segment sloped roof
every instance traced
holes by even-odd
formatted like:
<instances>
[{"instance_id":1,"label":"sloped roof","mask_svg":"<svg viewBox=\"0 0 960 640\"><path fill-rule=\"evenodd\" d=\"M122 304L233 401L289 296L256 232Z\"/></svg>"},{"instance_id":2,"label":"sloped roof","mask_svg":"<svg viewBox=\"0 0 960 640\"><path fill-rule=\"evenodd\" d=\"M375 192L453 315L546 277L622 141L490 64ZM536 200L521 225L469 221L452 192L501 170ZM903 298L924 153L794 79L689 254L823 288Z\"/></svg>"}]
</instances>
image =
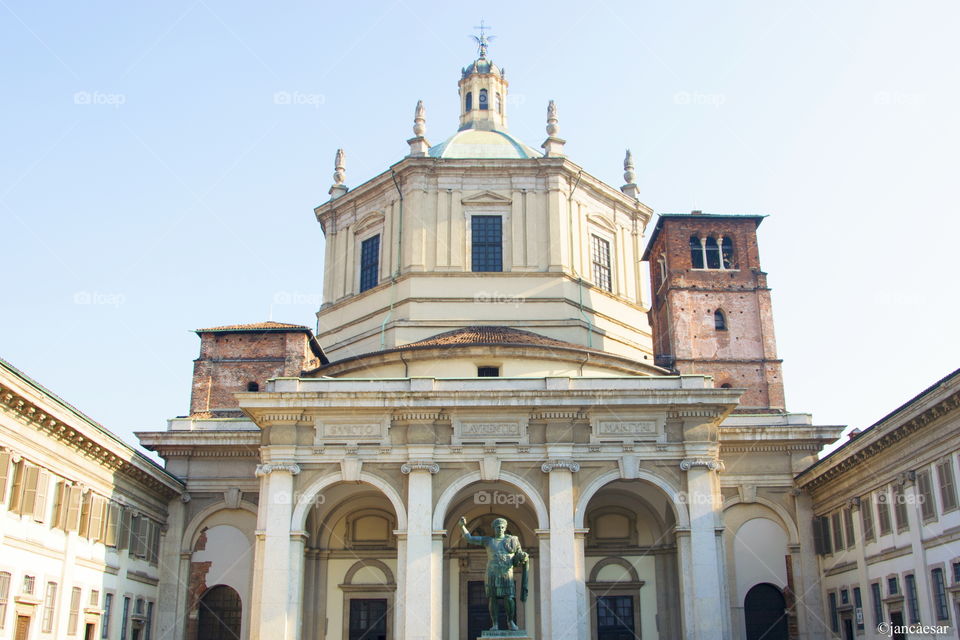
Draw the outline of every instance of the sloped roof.
<instances>
[{"instance_id":1,"label":"sloped roof","mask_svg":"<svg viewBox=\"0 0 960 640\"><path fill-rule=\"evenodd\" d=\"M307 326L269 321L256 323L231 325L199 329L195 330L196 333L240 332L247 331L311 331Z\"/></svg>"},{"instance_id":2,"label":"sloped roof","mask_svg":"<svg viewBox=\"0 0 960 640\"><path fill-rule=\"evenodd\" d=\"M423 340L397 347L398 350L433 347L479 345L524 345L549 346L582 350L588 348L580 345L547 337L536 333L504 326L471 326L442 333Z\"/></svg>"},{"instance_id":3,"label":"sloped roof","mask_svg":"<svg viewBox=\"0 0 960 640\"><path fill-rule=\"evenodd\" d=\"M465 159L526 159L543 157L543 153L534 149L515 138L507 132L496 130L483 130L471 128L467 128L459 131L445 141L429 148L429 157L440 158Z\"/></svg>"}]
</instances>

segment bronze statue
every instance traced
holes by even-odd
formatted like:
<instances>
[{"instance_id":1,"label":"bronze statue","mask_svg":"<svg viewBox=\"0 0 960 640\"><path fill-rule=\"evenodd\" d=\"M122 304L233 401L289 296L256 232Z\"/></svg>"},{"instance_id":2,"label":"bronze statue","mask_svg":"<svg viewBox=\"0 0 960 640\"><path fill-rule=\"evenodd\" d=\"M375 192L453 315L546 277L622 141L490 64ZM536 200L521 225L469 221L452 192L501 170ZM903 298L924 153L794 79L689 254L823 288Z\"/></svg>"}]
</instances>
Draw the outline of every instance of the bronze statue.
<instances>
[{"instance_id":1,"label":"bronze statue","mask_svg":"<svg viewBox=\"0 0 960 640\"><path fill-rule=\"evenodd\" d=\"M466 517L460 517L459 524L464 538L468 543L485 547L488 555L488 560L485 579L485 591L492 623L491 631L499 630L498 619L498 598L504 598L509 629L518 630L516 619L517 603L513 571L514 567L522 567L522 575L520 601L525 602L527 598L527 570L528 554L522 551L519 540L516 536L505 534L507 522L504 518L498 518L493 521L494 536L472 536L466 526Z\"/></svg>"}]
</instances>

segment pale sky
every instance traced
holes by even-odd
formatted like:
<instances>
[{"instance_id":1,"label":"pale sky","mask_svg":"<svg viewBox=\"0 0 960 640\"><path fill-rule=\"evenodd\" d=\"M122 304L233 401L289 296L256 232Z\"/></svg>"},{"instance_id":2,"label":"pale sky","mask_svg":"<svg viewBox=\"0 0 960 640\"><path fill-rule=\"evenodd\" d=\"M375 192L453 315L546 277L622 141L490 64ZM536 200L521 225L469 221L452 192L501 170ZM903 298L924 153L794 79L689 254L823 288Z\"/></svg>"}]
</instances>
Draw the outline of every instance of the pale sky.
<instances>
[{"instance_id":1,"label":"pale sky","mask_svg":"<svg viewBox=\"0 0 960 640\"><path fill-rule=\"evenodd\" d=\"M634 150L641 199L656 211L768 214L759 231L761 260L773 290L774 313L790 411L813 413L816 423L865 427L960 365L956 284L960 219L954 193L960 162L960 6L955 2L618 2L482 3L415 2L309 3L242 3L215 1L41 3L0 0L0 43L2 94L0 191L5 273L0 320L1 356L130 442L134 430L164 430L168 418L188 412L192 362L200 349L194 328L272 319L312 326L320 302L324 241L311 209L327 199L336 148L347 150L347 185L356 186L405 156L416 100L424 99L430 141L437 144L456 130L458 71L476 56L469 36L482 17L494 29L490 57L506 69L511 91L507 104L511 132L537 149L544 138L546 103L556 99L567 155L591 174L619 187L625 147Z\"/></svg>"}]
</instances>

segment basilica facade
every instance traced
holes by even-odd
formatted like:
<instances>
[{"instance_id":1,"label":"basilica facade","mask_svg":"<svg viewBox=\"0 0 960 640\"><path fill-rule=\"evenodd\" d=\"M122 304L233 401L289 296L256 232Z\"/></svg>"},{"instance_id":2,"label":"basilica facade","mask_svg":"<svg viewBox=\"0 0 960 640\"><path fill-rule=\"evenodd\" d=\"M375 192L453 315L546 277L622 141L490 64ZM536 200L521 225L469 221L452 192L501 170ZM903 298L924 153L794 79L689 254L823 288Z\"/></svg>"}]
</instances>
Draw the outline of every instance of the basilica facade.
<instances>
[{"instance_id":1,"label":"basilica facade","mask_svg":"<svg viewBox=\"0 0 960 640\"><path fill-rule=\"evenodd\" d=\"M160 549L157 637L187 640L222 638L472 640L490 626L483 589L486 552L467 545L456 523L464 516L473 535L487 535L500 516L528 555L529 596L518 604L517 623L529 637L546 639L677 638L826 638L809 494L796 491L794 480L841 431L786 409L767 283L756 240L761 216L660 214L641 203L631 156L624 159L624 186L607 185L565 155L557 105L546 107L546 140L536 149L508 131L508 81L481 41L479 56L459 73L460 114L438 119L456 131L442 143L429 143L425 105L417 104L408 156L358 186L348 187L346 153L338 151L329 199L314 210L325 239L324 299L316 329L273 322L200 329L189 414L172 420L165 430L137 433L142 446L158 453L186 489L170 503Z\"/></svg>"}]
</instances>

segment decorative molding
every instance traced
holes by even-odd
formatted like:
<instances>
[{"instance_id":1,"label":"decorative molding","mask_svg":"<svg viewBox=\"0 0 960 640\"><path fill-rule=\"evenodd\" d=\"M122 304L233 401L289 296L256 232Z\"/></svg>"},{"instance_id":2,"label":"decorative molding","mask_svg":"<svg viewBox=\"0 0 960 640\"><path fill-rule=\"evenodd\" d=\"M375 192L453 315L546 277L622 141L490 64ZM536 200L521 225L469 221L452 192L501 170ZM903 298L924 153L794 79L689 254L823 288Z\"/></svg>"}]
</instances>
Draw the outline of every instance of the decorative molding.
<instances>
[{"instance_id":1,"label":"decorative molding","mask_svg":"<svg viewBox=\"0 0 960 640\"><path fill-rule=\"evenodd\" d=\"M722 461L710 458L688 458L682 460L679 464L680 469L684 471L688 471L693 468L698 467L704 467L711 471L724 471L724 465Z\"/></svg>"},{"instance_id":2,"label":"decorative molding","mask_svg":"<svg viewBox=\"0 0 960 640\"><path fill-rule=\"evenodd\" d=\"M180 501L184 504L186 504L190 502L192 498L190 494L190 493L186 492L186 491L182 493L180 497Z\"/></svg>"},{"instance_id":3,"label":"decorative molding","mask_svg":"<svg viewBox=\"0 0 960 640\"><path fill-rule=\"evenodd\" d=\"M423 460L418 460L414 461L409 461L401 465L400 470L402 474L407 475L414 471L428 471L432 474L437 474L440 470L440 465L435 462Z\"/></svg>"},{"instance_id":4,"label":"decorative molding","mask_svg":"<svg viewBox=\"0 0 960 640\"><path fill-rule=\"evenodd\" d=\"M290 473L292 475L298 475L301 471L301 467L296 463L274 463L258 464L255 473L256 477L260 477L265 476L277 471Z\"/></svg>"},{"instance_id":5,"label":"decorative molding","mask_svg":"<svg viewBox=\"0 0 960 640\"><path fill-rule=\"evenodd\" d=\"M573 473L579 472L581 467L579 463L571 459L557 459L544 462L541 466L541 471L544 473L549 473L555 469L565 469Z\"/></svg>"}]
</instances>

